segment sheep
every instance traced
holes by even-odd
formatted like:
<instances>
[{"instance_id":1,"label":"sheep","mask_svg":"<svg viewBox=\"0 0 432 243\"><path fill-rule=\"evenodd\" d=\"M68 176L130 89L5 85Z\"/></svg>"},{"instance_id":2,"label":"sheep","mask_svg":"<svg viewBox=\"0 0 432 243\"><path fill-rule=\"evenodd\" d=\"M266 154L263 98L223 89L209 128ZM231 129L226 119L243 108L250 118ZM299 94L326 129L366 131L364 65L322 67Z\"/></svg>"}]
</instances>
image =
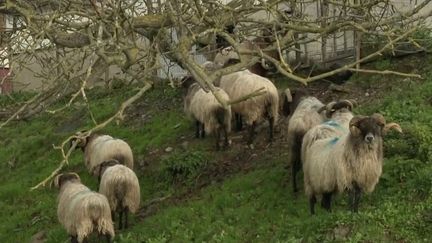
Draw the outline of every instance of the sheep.
<instances>
[{"instance_id":1,"label":"sheep","mask_svg":"<svg viewBox=\"0 0 432 243\"><path fill-rule=\"evenodd\" d=\"M195 121L196 125L196 132L195 134L196 138L204 138L206 134L215 134L216 140L216 149L218 150L221 148L220 143L222 132L224 135L224 146L225 148L229 146L229 133L231 130L231 120L232 116L231 111L231 106L224 108L211 92L206 92L200 87L198 83L194 83L189 86L182 86L187 89L187 93L184 99L184 110L187 116ZM216 87L215 90L224 100L229 100L228 94L222 89Z\"/></svg>"},{"instance_id":2,"label":"sheep","mask_svg":"<svg viewBox=\"0 0 432 243\"><path fill-rule=\"evenodd\" d=\"M278 92L274 84L269 79L262 77L247 70L243 70L232 74L222 76L221 80L216 80L215 85L226 91L231 100L237 100L258 90L263 88L265 92L264 94L250 98L244 101L231 105L233 113L237 114L243 118L249 127L249 135L248 144L252 144L254 139L255 128L258 122L264 117L268 119L270 125L269 128L269 138L271 142L273 139L274 122L278 120L279 96ZM238 121L236 116L237 126L239 126Z\"/></svg>"},{"instance_id":3,"label":"sheep","mask_svg":"<svg viewBox=\"0 0 432 243\"><path fill-rule=\"evenodd\" d=\"M120 139L114 138L108 135L92 134L85 138L78 138L77 148L81 148L84 153L85 160L85 164L90 174L96 177L99 176L96 169L99 164L110 159L114 159L125 165L131 169L133 169L134 164L132 151L129 145L124 141ZM83 133L78 133L77 136L79 137Z\"/></svg>"},{"instance_id":4,"label":"sheep","mask_svg":"<svg viewBox=\"0 0 432 243\"><path fill-rule=\"evenodd\" d=\"M390 129L394 129L402 133L400 125L396 123L387 123L381 114L376 113L371 116L355 116L350 120L348 132L341 133L311 142L307 140L314 137L306 135L304 136L302 152L304 176L305 193L309 199L310 209L311 214L315 213L314 206L317 200L316 197L322 195L321 206L330 212L331 209L331 198L333 193L339 193L348 190L350 193L350 207L353 212L357 212L361 194L361 192L369 193L373 191L382 173L383 145L383 137Z\"/></svg>"},{"instance_id":5,"label":"sheep","mask_svg":"<svg viewBox=\"0 0 432 243\"><path fill-rule=\"evenodd\" d=\"M110 207L107 198L103 195L99 193L91 191L90 189L81 183L80 178L76 173L64 173L56 176L53 181L55 187L59 188L57 216L60 222L71 237L71 242L83 242L96 229L98 233L106 236L107 242L111 242L115 235L113 223L111 218Z\"/></svg>"},{"instance_id":6,"label":"sheep","mask_svg":"<svg viewBox=\"0 0 432 243\"><path fill-rule=\"evenodd\" d=\"M107 197L112 213L112 218L115 222L115 212L119 212L119 229L126 228L128 227L128 212L135 213L138 211L140 202L140 187L138 179L135 173L129 168L121 164L116 160L103 161L99 166L99 192ZM124 213L125 222L123 226L122 217Z\"/></svg>"},{"instance_id":7,"label":"sheep","mask_svg":"<svg viewBox=\"0 0 432 243\"><path fill-rule=\"evenodd\" d=\"M291 167L292 173L292 179L293 191L295 194L298 190L296 180L296 176L301 168L301 148L303 137L306 133L315 126L330 118L336 118L343 115L339 114L350 114L353 106L351 102L347 100L336 102L330 102L326 107L323 103L313 96L309 96L305 90L300 89L296 91L291 99L290 109L293 113L289 120L287 132L288 158L288 163ZM285 93L289 93L288 89Z\"/></svg>"}]
</instances>

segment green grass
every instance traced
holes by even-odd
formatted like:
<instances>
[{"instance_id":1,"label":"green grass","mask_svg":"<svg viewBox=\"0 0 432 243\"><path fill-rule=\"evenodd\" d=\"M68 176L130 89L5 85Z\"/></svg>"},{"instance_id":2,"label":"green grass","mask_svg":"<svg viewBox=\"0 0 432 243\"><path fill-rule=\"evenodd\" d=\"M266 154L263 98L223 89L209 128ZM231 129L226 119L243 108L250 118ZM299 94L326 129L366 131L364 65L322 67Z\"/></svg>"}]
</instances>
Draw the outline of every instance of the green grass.
<instances>
[{"instance_id":1,"label":"green grass","mask_svg":"<svg viewBox=\"0 0 432 243\"><path fill-rule=\"evenodd\" d=\"M199 142L193 138L193 125L183 116L181 94L169 88L159 87L152 90L137 102L127 113L125 120L119 124L112 123L101 132L125 139L133 148L137 173L141 184L143 211L152 212L146 217L132 217L131 228L117 233L116 242L338 242L431 242L430 230L432 225L432 73L428 71L431 67L432 57L427 55L418 69L426 79L420 81L391 76L371 75L354 75L352 82L365 89L377 86L384 89L379 96L355 109L355 113L368 115L377 112L383 113L388 122L395 121L401 124L405 134L390 133L385 139L385 155L383 175L375 191L363 197L357 215L348 211L347 196L343 194L336 197L333 212L328 213L318 207L316 216L310 217L307 200L301 191L296 197L292 194L286 167L286 154L284 146L276 146L266 149L246 150L240 145L227 152L214 152L213 143L211 137ZM57 190L49 187L33 191L28 189L51 173L61 159L59 152L53 149L52 144L57 145L66 137L81 129L91 127L92 123L85 105L81 102L58 114L43 114L29 121L14 122L0 131L0 242L28 242L32 235L42 230L46 232L47 242L64 242L68 239L65 231L58 223L56 213ZM90 109L100 123L116 110L124 99L137 91L132 88L121 88L113 91L93 90L87 95L92 102ZM82 153L76 150L65 170L78 172L84 183L92 188L96 188L96 180L89 176L82 163ZM373 64L377 67L395 69L413 59L388 60ZM232 160L230 169L237 163L247 163L236 170L230 170L224 160ZM168 199L149 206L148 201L169 195ZM175 150L171 154L164 151L169 145ZM14 104L5 98L1 98L2 104ZM220 172L217 177L213 174L216 169L230 172ZM179 145L185 141L189 143L186 149ZM23 100L18 94L14 99ZM66 100L55 106L60 107Z\"/></svg>"}]
</instances>

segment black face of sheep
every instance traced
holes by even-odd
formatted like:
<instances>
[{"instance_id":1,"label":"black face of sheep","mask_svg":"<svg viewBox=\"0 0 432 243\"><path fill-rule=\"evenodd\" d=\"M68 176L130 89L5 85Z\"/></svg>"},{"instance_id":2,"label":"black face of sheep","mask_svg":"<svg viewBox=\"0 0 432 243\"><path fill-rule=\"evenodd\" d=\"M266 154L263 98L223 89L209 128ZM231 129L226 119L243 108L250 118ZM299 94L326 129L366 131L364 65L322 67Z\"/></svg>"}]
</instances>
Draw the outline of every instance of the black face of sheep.
<instances>
[{"instance_id":1,"label":"black face of sheep","mask_svg":"<svg viewBox=\"0 0 432 243\"><path fill-rule=\"evenodd\" d=\"M87 132L86 130L82 130L82 131L76 133L74 138L71 139L69 143L69 147L70 149L73 145L73 143L76 143L76 145L75 149L79 149L79 148L84 152L86 146L89 140L90 136L83 137L83 135Z\"/></svg>"},{"instance_id":2,"label":"black face of sheep","mask_svg":"<svg viewBox=\"0 0 432 243\"><path fill-rule=\"evenodd\" d=\"M121 163L117 160L113 159L114 160L110 160L102 162L98 167L99 167L98 172L98 181L100 185L101 178L106 169L112 166L120 164ZM98 189L99 191L99 188Z\"/></svg>"},{"instance_id":3,"label":"black face of sheep","mask_svg":"<svg viewBox=\"0 0 432 243\"><path fill-rule=\"evenodd\" d=\"M282 106L281 111L283 115L287 117L290 115L292 115L295 110L302 99L303 98L309 96L309 94L307 90L302 88L298 88L291 91L287 88L282 95L282 100L281 98Z\"/></svg>"},{"instance_id":4,"label":"black face of sheep","mask_svg":"<svg viewBox=\"0 0 432 243\"><path fill-rule=\"evenodd\" d=\"M350 128L351 134L358 138L358 142L363 142L370 145L374 144L378 139L382 137L382 131L385 125L381 119L377 117L356 117L351 120L350 124Z\"/></svg>"},{"instance_id":5,"label":"black face of sheep","mask_svg":"<svg viewBox=\"0 0 432 243\"><path fill-rule=\"evenodd\" d=\"M78 174L71 172L67 173L65 173L57 175L54 179L53 181L56 188L61 188L64 183L68 181L75 180L80 180L80 178L78 175Z\"/></svg>"},{"instance_id":6,"label":"black face of sheep","mask_svg":"<svg viewBox=\"0 0 432 243\"><path fill-rule=\"evenodd\" d=\"M190 86L195 83L195 78L194 80L193 76L189 75L184 77L180 80L180 84L183 89L187 91Z\"/></svg>"}]
</instances>

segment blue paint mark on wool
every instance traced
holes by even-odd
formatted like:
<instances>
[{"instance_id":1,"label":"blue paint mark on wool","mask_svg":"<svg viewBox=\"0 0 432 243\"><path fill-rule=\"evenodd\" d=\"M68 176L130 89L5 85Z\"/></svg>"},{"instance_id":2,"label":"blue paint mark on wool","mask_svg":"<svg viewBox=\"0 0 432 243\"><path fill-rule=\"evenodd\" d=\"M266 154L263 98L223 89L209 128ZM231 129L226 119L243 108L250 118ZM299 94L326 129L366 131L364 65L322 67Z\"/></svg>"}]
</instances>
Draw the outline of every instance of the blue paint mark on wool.
<instances>
[{"instance_id":1,"label":"blue paint mark on wool","mask_svg":"<svg viewBox=\"0 0 432 243\"><path fill-rule=\"evenodd\" d=\"M329 120L329 121L324 122L324 124L329 125L335 127L340 127L339 123L333 120Z\"/></svg>"},{"instance_id":2,"label":"blue paint mark on wool","mask_svg":"<svg viewBox=\"0 0 432 243\"><path fill-rule=\"evenodd\" d=\"M331 145L335 145L339 140L339 137L334 137L334 138L329 141L329 142Z\"/></svg>"}]
</instances>

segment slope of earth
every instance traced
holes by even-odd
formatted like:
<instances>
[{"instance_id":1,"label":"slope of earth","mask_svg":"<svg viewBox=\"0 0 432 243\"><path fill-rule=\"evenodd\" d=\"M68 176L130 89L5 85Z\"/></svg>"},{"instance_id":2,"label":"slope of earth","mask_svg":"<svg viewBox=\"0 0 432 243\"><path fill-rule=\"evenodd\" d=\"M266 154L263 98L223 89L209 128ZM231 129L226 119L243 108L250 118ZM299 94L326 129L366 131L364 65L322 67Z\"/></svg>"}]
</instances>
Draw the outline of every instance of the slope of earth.
<instances>
[{"instance_id":1,"label":"slope of earth","mask_svg":"<svg viewBox=\"0 0 432 243\"><path fill-rule=\"evenodd\" d=\"M395 121L401 124L405 134L400 135L392 133L385 140L384 173L374 193L362 197L359 213L353 214L347 210L346 195L337 196L332 214L319 209L313 218L309 214L307 201L302 190L296 196L292 193L286 161L287 153L284 139L286 120L280 120L276 141L270 146L267 142L267 130L262 125L254 149L247 148L243 139L245 132L232 134L233 144L228 151L215 152L212 138L208 137L203 140L194 139L194 125L182 115L182 95L169 87L159 86L148 92L129 109L123 122L111 124L101 132L125 139L134 150L136 172L140 180L142 197L142 209L132 220L130 229L116 233L116 242L296 242L334 241L365 242L428 242L432 240L430 233L432 222L432 127L432 56L421 55L382 61L368 65L382 70L389 69L422 74L423 80L402 77L364 74L355 75L343 86L329 89L327 82L317 82L310 85L309 89L324 101L340 98L355 99L359 105L355 110L356 114L369 115L375 112L381 112L388 121ZM28 190L50 174L57 166L61 158L59 151L53 149L53 144L57 145L68 136L93 124L85 103L79 103L64 111L53 114L45 113L29 121L14 122L0 130L0 242L27 242L37 237L48 242L65 242L68 238L66 232L58 223L56 215L56 189L47 187L33 191ZM121 88L108 91L99 89L90 91L88 97L92 102L89 108L97 122L101 122L116 110L124 99L137 91L133 88ZM81 152L77 150L64 170L77 172L85 183L95 190L97 181L89 176L83 165ZM296 84L278 78L277 83L279 87L292 87ZM5 106L11 103L10 98L0 97L0 104ZM20 100L21 96L29 94L16 94L15 100ZM99 242L95 236L91 242Z\"/></svg>"}]
</instances>

